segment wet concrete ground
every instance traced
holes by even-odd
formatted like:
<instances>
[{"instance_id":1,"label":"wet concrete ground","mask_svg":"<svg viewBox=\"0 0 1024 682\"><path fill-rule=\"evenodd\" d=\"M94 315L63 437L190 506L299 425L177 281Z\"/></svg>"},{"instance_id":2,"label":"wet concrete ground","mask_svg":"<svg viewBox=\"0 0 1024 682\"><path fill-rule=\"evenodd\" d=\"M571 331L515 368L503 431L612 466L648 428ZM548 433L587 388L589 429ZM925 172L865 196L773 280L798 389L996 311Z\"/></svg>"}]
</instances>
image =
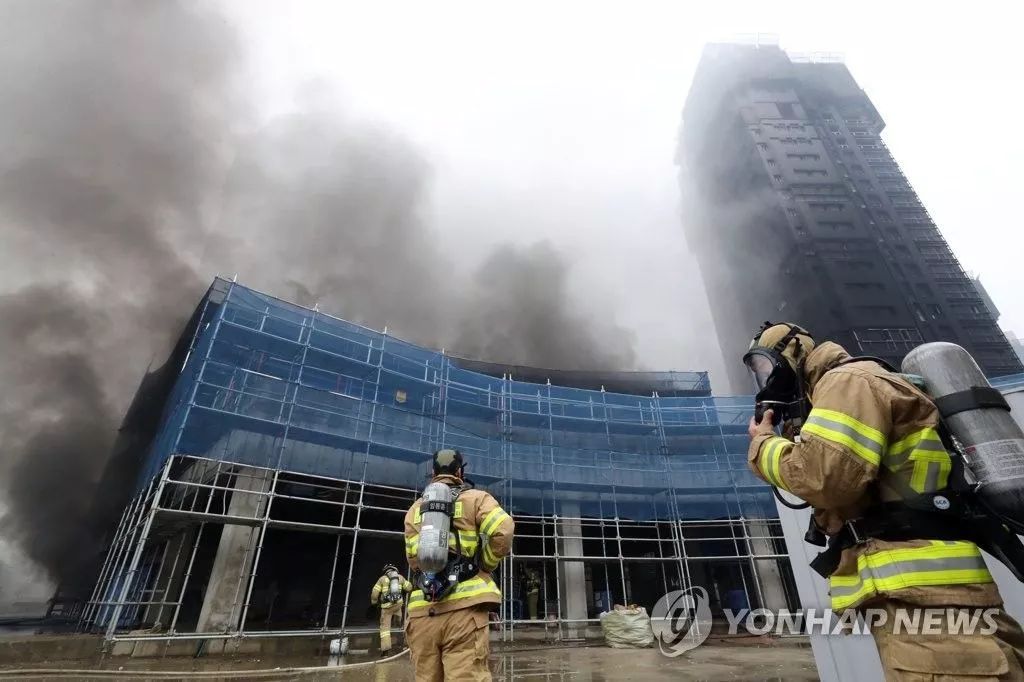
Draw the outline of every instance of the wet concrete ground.
<instances>
[{"instance_id":1,"label":"wet concrete ground","mask_svg":"<svg viewBox=\"0 0 1024 682\"><path fill-rule=\"evenodd\" d=\"M710 642L677 658L666 658L657 649L623 650L598 646L552 647L518 647L508 650L492 649L491 668L495 681L527 680L569 680L576 682L687 680L772 680L801 682L817 680L811 650L797 641L748 642ZM219 680L259 679L264 680L343 680L355 682L415 682L411 662L406 654L399 659L365 667L327 669L305 672L287 672L281 668L315 666L326 662L308 660L263 660L248 658L233 659L218 657L196 659L168 658L147 659L109 658L101 662L51 661L16 667L80 669L89 669L103 675L102 670L119 671L116 676L91 677L87 679L182 680L190 679ZM194 671L179 677L153 676L147 671ZM71 679L67 676L39 675L23 680ZM0 666L0 679L9 679L8 675L15 666ZM260 675L237 676L239 671L261 669ZM86 679L80 673L73 678Z\"/></svg>"}]
</instances>

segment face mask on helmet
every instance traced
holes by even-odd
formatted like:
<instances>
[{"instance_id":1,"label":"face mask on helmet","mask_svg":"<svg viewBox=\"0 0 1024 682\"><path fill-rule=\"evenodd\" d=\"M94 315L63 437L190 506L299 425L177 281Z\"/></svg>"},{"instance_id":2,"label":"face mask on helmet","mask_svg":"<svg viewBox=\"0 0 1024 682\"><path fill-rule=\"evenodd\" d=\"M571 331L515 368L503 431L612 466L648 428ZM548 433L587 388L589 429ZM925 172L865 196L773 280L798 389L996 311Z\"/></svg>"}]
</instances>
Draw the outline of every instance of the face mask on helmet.
<instances>
[{"instance_id":1,"label":"face mask on helmet","mask_svg":"<svg viewBox=\"0 0 1024 682\"><path fill-rule=\"evenodd\" d=\"M799 400L799 389L797 377L789 362L774 350L766 348L755 348L748 352L743 359L754 378L758 391L755 397L756 405L756 418L759 423L765 410L773 409L773 425L778 425L787 415L790 405Z\"/></svg>"},{"instance_id":2,"label":"face mask on helmet","mask_svg":"<svg viewBox=\"0 0 1024 682\"><path fill-rule=\"evenodd\" d=\"M806 331L794 325L788 326L787 334L772 346L760 345L765 331L777 326L769 322L759 331L750 349L743 357L743 362L751 372L758 390L756 395L755 418L760 422L766 410L771 409L773 413L772 422L774 426L793 417L802 417L803 395L802 387L796 371L782 353L797 334L807 335Z\"/></svg>"}]
</instances>

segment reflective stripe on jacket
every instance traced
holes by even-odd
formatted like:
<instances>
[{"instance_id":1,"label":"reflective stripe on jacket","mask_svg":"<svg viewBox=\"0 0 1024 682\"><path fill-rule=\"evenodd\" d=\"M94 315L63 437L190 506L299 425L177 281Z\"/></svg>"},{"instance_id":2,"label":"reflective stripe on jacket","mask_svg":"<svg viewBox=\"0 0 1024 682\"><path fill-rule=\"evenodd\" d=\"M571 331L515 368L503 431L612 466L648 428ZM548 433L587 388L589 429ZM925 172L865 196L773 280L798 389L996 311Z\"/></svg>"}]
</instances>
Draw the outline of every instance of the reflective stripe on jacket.
<instances>
[{"instance_id":1,"label":"reflective stripe on jacket","mask_svg":"<svg viewBox=\"0 0 1024 682\"><path fill-rule=\"evenodd\" d=\"M856 573L849 575L835 575L830 578L830 592L833 609L841 609L854 606L870 596L896 592L907 587L920 587L934 585L956 585L978 583L991 583L992 579L979 549L974 543L961 541L925 541L918 546L908 546L890 549L877 549L859 554L856 559Z\"/></svg>"},{"instance_id":2,"label":"reflective stripe on jacket","mask_svg":"<svg viewBox=\"0 0 1024 682\"><path fill-rule=\"evenodd\" d=\"M871 361L843 362L851 357L837 344L825 342L809 353L804 369L813 408L801 430L799 444L774 434L757 436L747 452L752 471L764 480L809 502L814 507L816 521L829 535L838 532L844 521L857 518L874 505L946 487L952 464L937 432L938 412L929 398L906 381ZM839 567L830 579L833 609L853 607L877 596L890 596L919 605L986 606L1003 603L975 544L968 542L940 542L924 538L907 542L871 541L844 551Z\"/></svg>"},{"instance_id":3,"label":"reflective stripe on jacket","mask_svg":"<svg viewBox=\"0 0 1024 682\"><path fill-rule=\"evenodd\" d=\"M452 608L438 609L436 613L441 613L466 606L465 600L478 599L475 603L483 603L482 597L493 598L495 603L500 603L501 593L491 575L479 574L474 577L459 583L442 601L432 604L436 607L443 605L455 606ZM431 603L424 599L422 590L415 590L410 597L409 605L410 615L415 608L423 611L418 615L424 615Z\"/></svg>"},{"instance_id":4,"label":"reflective stripe on jacket","mask_svg":"<svg viewBox=\"0 0 1024 682\"><path fill-rule=\"evenodd\" d=\"M439 602L427 602L418 588L411 593L409 604L409 617L424 616L431 610L436 614L481 604L500 604L501 593L490 574L510 551L514 532L513 518L503 510L493 496L483 490L469 489L461 493L453 508L452 528L449 537L449 548L453 553L457 549L455 536L457 532L463 556L473 558L480 551L481 569L475 577L461 582ZM417 500L408 511L405 518L406 557L412 569L418 570L418 557L421 501ZM432 480L457 486L461 481L451 476L439 476ZM481 537L484 544L480 547Z\"/></svg>"}]
</instances>

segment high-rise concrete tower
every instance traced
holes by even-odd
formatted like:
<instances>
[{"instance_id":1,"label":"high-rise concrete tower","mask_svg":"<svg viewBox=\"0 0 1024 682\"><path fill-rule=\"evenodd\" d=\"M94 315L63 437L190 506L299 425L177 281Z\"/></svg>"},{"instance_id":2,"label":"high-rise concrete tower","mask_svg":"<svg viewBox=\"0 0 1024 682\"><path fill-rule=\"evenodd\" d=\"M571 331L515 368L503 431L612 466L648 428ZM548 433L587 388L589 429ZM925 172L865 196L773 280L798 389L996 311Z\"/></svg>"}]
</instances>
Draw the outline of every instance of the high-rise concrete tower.
<instances>
[{"instance_id":1,"label":"high-rise concrete tower","mask_svg":"<svg viewBox=\"0 0 1024 682\"><path fill-rule=\"evenodd\" d=\"M756 327L765 320L799 322L820 338L836 340L854 354L877 355L897 365L908 350L925 341L948 340L966 347L991 377L1024 371L973 280L964 271L880 137L885 121L842 63L814 61L798 62L777 47L719 44L706 47L686 102L678 156L688 242L697 256L734 391L751 388L738 360Z\"/></svg>"}]
</instances>

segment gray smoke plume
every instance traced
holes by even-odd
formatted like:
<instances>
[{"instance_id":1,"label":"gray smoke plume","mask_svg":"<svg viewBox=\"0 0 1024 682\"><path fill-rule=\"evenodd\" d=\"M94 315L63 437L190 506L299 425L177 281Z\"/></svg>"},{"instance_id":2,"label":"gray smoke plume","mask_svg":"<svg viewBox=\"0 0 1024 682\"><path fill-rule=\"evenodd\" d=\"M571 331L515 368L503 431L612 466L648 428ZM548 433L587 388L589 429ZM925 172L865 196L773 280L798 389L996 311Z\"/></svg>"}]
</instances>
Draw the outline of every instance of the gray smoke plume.
<instances>
[{"instance_id":1,"label":"gray smoke plume","mask_svg":"<svg viewBox=\"0 0 1024 682\"><path fill-rule=\"evenodd\" d=\"M4 236L0 306L0 380L6 388L0 395L0 472L7 509L0 523L0 532L18 544L54 581L74 581L81 558L94 552L83 524L122 412L149 359L162 353L203 288L184 247L200 232L203 203L218 168L218 149L224 145L232 108L228 79L236 51L233 34L219 18L173 2L99 1L0 2L0 204L0 223Z\"/></svg>"},{"instance_id":2,"label":"gray smoke plume","mask_svg":"<svg viewBox=\"0 0 1024 682\"><path fill-rule=\"evenodd\" d=\"M392 334L424 343L437 343L441 327L438 311L444 311L450 298L441 262L429 230L418 214L430 176L426 161L403 139L388 131L355 119L325 96L303 98L303 110L276 121L241 141L225 187L223 215L217 228L218 244L212 249L220 271L240 273L241 281L250 285L377 329L389 326Z\"/></svg>"},{"instance_id":3,"label":"gray smoke plume","mask_svg":"<svg viewBox=\"0 0 1024 682\"><path fill-rule=\"evenodd\" d=\"M161 362L213 273L239 273L241 281L377 328L387 325L400 337L498 361L569 367L628 368L633 360L630 337L616 328L602 329L573 308L566 284L567 261L546 246L499 249L470 279L434 245L433 234L419 213L429 185L429 165L403 139L316 100L256 133L238 136L252 114L233 88L240 53L235 32L203 4L165 0L10 0L0 4L0 221L5 247L0 254L0 374L1 508L0 533L38 563L45 578L66 583L83 578L82 562L93 555L121 501L113 495L99 511L97 528L85 523L120 417L148 363ZM126 467L119 488L126 490L135 473Z\"/></svg>"},{"instance_id":4,"label":"gray smoke plume","mask_svg":"<svg viewBox=\"0 0 1024 682\"><path fill-rule=\"evenodd\" d=\"M633 367L632 338L623 330L574 310L567 286L571 266L562 255L544 243L521 249L511 244L498 247L484 262L466 271L456 259L438 249L436 235L419 214L429 183L430 166L405 140L385 130L351 118L343 109L322 97L308 103L302 112L273 123L241 144L225 190L223 228L245 230L219 243L221 270L245 273L245 282L379 330L387 326L393 335L473 358L565 369L620 369Z\"/></svg>"},{"instance_id":5,"label":"gray smoke plume","mask_svg":"<svg viewBox=\"0 0 1024 682\"><path fill-rule=\"evenodd\" d=\"M573 308L567 288L569 265L564 257L547 244L539 243L524 249L509 245L496 249L475 272L470 290L472 294L461 309L457 327L458 334L451 342L456 352L469 357L560 369L617 369L634 367L633 338L627 331L611 324L602 324Z\"/></svg>"}]
</instances>

